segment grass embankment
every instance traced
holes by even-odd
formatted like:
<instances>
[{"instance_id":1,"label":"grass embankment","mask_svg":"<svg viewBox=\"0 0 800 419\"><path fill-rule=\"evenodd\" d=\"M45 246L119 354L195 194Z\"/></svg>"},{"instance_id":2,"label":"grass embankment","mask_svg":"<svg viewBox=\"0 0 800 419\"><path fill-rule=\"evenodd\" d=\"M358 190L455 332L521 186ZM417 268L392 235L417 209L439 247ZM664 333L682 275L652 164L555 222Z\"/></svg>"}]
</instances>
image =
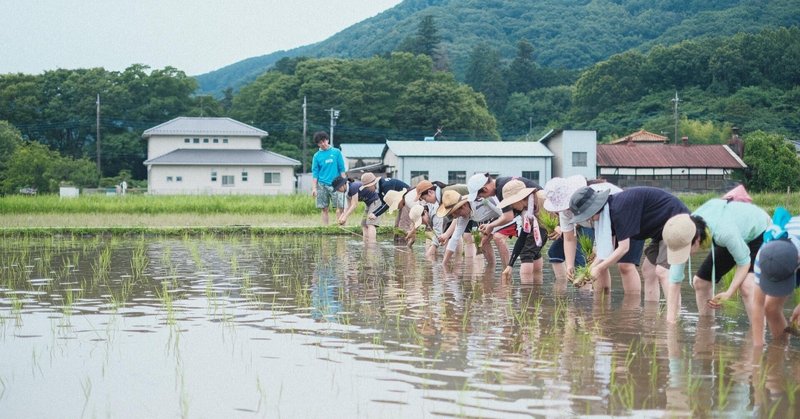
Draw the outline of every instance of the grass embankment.
<instances>
[{"instance_id":1,"label":"grass embankment","mask_svg":"<svg viewBox=\"0 0 800 419\"><path fill-rule=\"evenodd\" d=\"M261 196L154 196L138 195L116 196L91 195L65 199L55 196L11 196L0 198L0 228L4 233L49 234L60 232L93 234L104 233L122 234L144 232L162 234L220 233L253 232L276 234L361 234L360 221L364 211L362 203L349 218L346 227L336 225L334 211L330 215L331 226L322 226L320 212L315 206L313 198L307 195ZM394 217L386 217L386 227L380 227L379 232L389 232Z\"/></svg>"},{"instance_id":2,"label":"grass embankment","mask_svg":"<svg viewBox=\"0 0 800 419\"><path fill-rule=\"evenodd\" d=\"M360 222L363 212L363 203L351 215L344 229L335 225L335 216L331 213L331 226L321 227L320 213L310 195L255 196L156 196L140 195L112 196L92 195L66 199L54 195L32 196L9 196L0 198L0 228L5 233L51 234L55 232L82 233L131 233L148 232L164 234L184 234L192 232L228 232L251 231L279 234L299 234L303 233L326 234L360 234ZM784 206L793 214L800 214L800 193L784 194L752 194L755 203L770 213L778 206ZM680 197L692 211L717 194L681 194ZM394 216L385 216L379 233L391 232Z\"/></svg>"}]
</instances>

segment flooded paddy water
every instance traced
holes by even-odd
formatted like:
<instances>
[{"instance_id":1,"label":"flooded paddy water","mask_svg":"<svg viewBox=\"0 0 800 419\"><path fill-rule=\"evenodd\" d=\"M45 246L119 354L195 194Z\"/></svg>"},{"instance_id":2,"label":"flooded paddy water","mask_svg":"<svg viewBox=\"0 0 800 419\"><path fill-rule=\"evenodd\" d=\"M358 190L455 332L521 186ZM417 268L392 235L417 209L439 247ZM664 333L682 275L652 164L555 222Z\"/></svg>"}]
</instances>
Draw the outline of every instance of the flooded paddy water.
<instances>
[{"instance_id":1,"label":"flooded paddy water","mask_svg":"<svg viewBox=\"0 0 800 419\"><path fill-rule=\"evenodd\" d=\"M711 416L797 417L800 391L800 344L795 341L754 353L749 342L746 316L740 304L719 311L715 319L698 319L692 289L684 283L682 322L671 328L664 323L664 306L624 297L616 277L613 291L603 297L570 288L557 292L547 263L543 286L500 282L500 268L461 261L452 272L424 259L420 245L412 249L385 243L366 248L358 237L210 235L185 237L99 237L5 238L0 246L0 417L165 417L434 417Z\"/></svg>"}]
</instances>

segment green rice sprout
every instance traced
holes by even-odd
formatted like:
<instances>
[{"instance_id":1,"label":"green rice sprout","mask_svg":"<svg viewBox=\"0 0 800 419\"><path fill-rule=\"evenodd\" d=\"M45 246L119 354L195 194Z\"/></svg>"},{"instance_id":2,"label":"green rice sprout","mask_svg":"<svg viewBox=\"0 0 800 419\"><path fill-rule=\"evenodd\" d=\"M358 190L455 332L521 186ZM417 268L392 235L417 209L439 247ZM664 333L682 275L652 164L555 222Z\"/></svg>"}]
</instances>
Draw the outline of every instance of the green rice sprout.
<instances>
[{"instance_id":1,"label":"green rice sprout","mask_svg":"<svg viewBox=\"0 0 800 419\"><path fill-rule=\"evenodd\" d=\"M548 211L543 210L538 213L537 217L541 226L545 228L549 234L555 231L556 227L558 227L560 222L558 216Z\"/></svg>"}]
</instances>

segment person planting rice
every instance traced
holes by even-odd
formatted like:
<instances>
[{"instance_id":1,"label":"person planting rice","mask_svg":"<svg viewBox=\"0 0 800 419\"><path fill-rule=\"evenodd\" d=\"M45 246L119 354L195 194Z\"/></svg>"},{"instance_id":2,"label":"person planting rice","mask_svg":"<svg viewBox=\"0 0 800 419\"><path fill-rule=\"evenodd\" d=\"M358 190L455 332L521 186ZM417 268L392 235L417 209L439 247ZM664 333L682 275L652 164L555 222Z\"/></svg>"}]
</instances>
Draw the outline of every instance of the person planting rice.
<instances>
[{"instance_id":1,"label":"person planting rice","mask_svg":"<svg viewBox=\"0 0 800 419\"><path fill-rule=\"evenodd\" d=\"M593 281L595 289L611 290L611 278L608 269L601 271L598 277L592 277L584 257L592 252L594 239L597 234L602 235L597 239L601 243L608 243L612 241L610 228L595 229L589 220L576 224L570 222L572 214L569 209L570 198L579 188L588 186L598 192L608 190L611 195L623 192L620 188L603 180L595 180L588 182L581 174L566 178L552 178L545 186L544 190L546 197L544 204L546 210L559 214L559 222L558 233L550 236L554 241L549 248L548 253L557 281L564 281L567 277L575 284L581 286ZM641 282L637 268L640 262L644 246L644 240L632 239L630 245L630 249L617 263L625 293L640 295L641 291ZM610 245L602 249L601 258L607 258L613 249ZM577 235L583 235L588 241L579 246L576 240ZM580 274L578 279L578 270L581 266Z\"/></svg>"},{"instance_id":2,"label":"person planting rice","mask_svg":"<svg viewBox=\"0 0 800 419\"><path fill-rule=\"evenodd\" d=\"M684 266L690 257L691 250L699 247L706 237L708 227L713 243L710 251L692 280L700 316L714 316L714 310L720 307L722 302L729 299L736 291L740 290L745 309L752 324L753 264L757 253L763 242L763 234L770 224L770 217L764 210L750 203L714 198L697 208L691 215L681 214L670 219L665 226L663 235L668 249L668 262L671 266L669 274L670 290L667 294L667 322L676 322L680 307L680 285L684 278ZM715 286L728 271L736 267L733 279L728 290L714 295Z\"/></svg>"},{"instance_id":3,"label":"person planting rice","mask_svg":"<svg viewBox=\"0 0 800 419\"><path fill-rule=\"evenodd\" d=\"M762 237L765 243L758 252L754 264L754 286L752 303L753 317L751 323L753 345L759 347L764 345L764 319L775 342L786 342L787 334L800 335L800 303L795 307L788 324L783 312L784 305L800 285L800 216L792 217L784 208L778 207L775 212L772 223Z\"/></svg>"},{"instance_id":4,"label":"person planting rice","mask_svg":"<svg viewBox=\"0 0 800 419\"><path fill-rule=\"evenodd\" d=\"M471 242L474 248L474 239L471 233L481 223L496 219L501 213L500 209L491 204L491 200L484 200L477 202L469 201L468 195L460 195L454 190L446 190L444 194L440 208L439 213L452 219L451 226L439 239L442 244L447 243L445 254L442 263L446 265L457 250L458 238L463 236L464 243ZM482 240L482 252L488 264L493 265L495 261L490 242ZM464 256L469 256L466 251Z\"/></svg>"},{"instance_id":5,"label":"person planting rice","mask_svg":"<svg viewBox=\"0 0 800 419\"><path fill-rule=\"evenodd\" d=\"M510 280L513 265L517 258L521 257L520 278L521 282L539 284L543 283L542 271L543 265L541 251L547 240L547 231L539 225L536 215L540 210L542 203L545 199L543 191L536 187L527 187L521 180L513 179L504 184L502 194L505 198L499 204L499 208L510 208L521 215L523 220L522 232L516 242L509 261L501 276L505 280Z\"/></svg>"},{"instance_id":6,"label":"person planting rice","mask_svg":"<svg viewBox=\"0 0 800 419\"><path fill-rule=\"evenodd\" d=\"M510 258L507 245L504 241L509 237L513 237L517 235L518 225L517 220L511 207L505 207L500 217L490 222L481 225L479 228L482 234L482 242L494 238L496 244L502 261L504 265L508 265ZM476 201L483 199L495 198L498 203L503 200L503 188L510 180L517 180L523 183L527 187L532 187L537 189L541 189L540 185L533 181L522 177L503 177L493 178L487 173L479 173L472 176L468 181L469 197L470 201Z\"/></svg>"},{"instance_id":7,"label":"person planting rice","mask_svg":"<svg viewBox=\"0 0 800 419\"><path fill-rule=\"evenodd\" d=\"M616 263L631 250L632 240L652 239L644 252L646 256L642 267L645 290L644 295L645 301L658 301L660 296L659 285L667 292L668 266L666 245L662 239L662 232L665 222L675 215L689 213L688 208L678 198L663 190L651 187L634 187L612 195L609 190L598 191L588 186L580 188L571 196L569 210L573 215L569 222L575 224L590 220L594 223L597 253L597 257L590 267L590 275L596 278L611 265ZM612 230L616 241L616 248L612 239Z\"/></svg>"}]
</instances>

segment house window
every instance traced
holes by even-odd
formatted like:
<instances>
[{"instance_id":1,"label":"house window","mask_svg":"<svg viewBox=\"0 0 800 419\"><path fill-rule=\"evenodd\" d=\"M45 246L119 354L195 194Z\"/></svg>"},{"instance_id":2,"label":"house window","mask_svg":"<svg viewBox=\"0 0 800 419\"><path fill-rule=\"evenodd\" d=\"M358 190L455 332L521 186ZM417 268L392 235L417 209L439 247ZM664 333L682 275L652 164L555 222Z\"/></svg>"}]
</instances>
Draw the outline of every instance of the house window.
<instances>
[{"instance_id":1,"label":"house window","mask_svg":"<svg viewBox=\"0 0 800 419\"><path fill-rule=\"evenodd\" d=\"M223 143L226 144L228 143L228 139L227 138L223 138Z\"/></svg>"},{"instance_id":2,"label":"house window","mask_svg":"<svg viewBox=\"0 0 800 419\"><path fill-rule=\"evenodd\" d=\"M522 177L533 181L539 183L539 171L522 171L521 177L522 175Z\"/></svg>"},{"instance_id":3,"label":"house window","mask_svg":"<svg viewBox=\"0 0 800 419\"><path fill-rule=\"evenodd\" d=\"M201 139L197 138L194 138L193 141L193 143L198 144L199 144L199 140Z\"/></svg>"},{"instance_id":4,"label":"house window","mask_svg":"<svg viewBox=\"0 0 800 419\"><path fill-rule=\"evenodd\" d=\"M182 176L176 176L176 182L182 182Z\"/></svg>"},{"instance_id":5,"label":"house window","mask_svg":"<svg viewBox=\"0 0 800 419\"><path fill-rule=\"evenodd\" d=\"M234 186L235 182L235 176L231 175L223 175L222 178L222 186L225 187L230 187Z\"/></svg>"},{"instance_id":6,"label":"house window","mask_svg":"<svg viewBox=\"0 0 800 419\"><path fill-rule=\"evenodd\" d=\"M209 139L208 138L204 138L203 141L203 143L209 143Z\"/></svg>"},{"instance_id":7,"label":"house window","mask_svg":"<svg viewBox=\"0 0 800 419\"><path fill-rule=\"evenodd\" d=\"M456 183L461 184L465 184L466 182L466 171L448 171L448 183L450 184L454 184Z\"/></svg>"},{"instance_id":8,"label":"house window","mask_svg":"<svg viewBox=\"0 0 800 419\"><path fill-rule=\"evenodd\" d=\"M264 184L279 184L281 183L280 174L279 172L265 172L264 175Z\"/></svg>"},{"instance_id":9,"label":"house window","mask_svg":"<svg viewBox=\"0 0 800 419\"><path fill-rule=\"evenodd\" d=\"M212 171L211 174L211 182L216 182L217 180L217 173L216 171Z\"/></svg>"},{"instance_id":10,"label":"house window","mask_svg":"<svg viewBox=\"0 0 800 419\"><path fill-rule=\"evenodd\" d=\"M587 152L573 152L572 155L572 166L575 167L587 167Z\"/></svg>"},{"instance_id":11,"label":"house window","mask_svg":"<svg viewBox=\"0 0 800 419\"><path fill-rule=\"evenodd\" d=\"M413 185L417 185L416 184L423 180L429 180L429 172L427 171L411 171L410 173L412 186Z\"/></svg>"},{"instance_id":12,"label":"house window","mask_svg":"<svg viewBox=\"0 0 800 419\"><path fill-rule=\"evenodd\" d=\"M219 143L219 139L217 138L213 138L213 143L215 144Z\"/></svg>"},{"instance_id":13,"label":"house window","mask_svg":"<svg viewBox=\"0 0 800 419\"><path fill-rule=\"evenodd\" d=\"M191 141L191 139L189 138L185 138L184 141L186 143L190 143Z\"/></svg>"},{"instance_id":14,"label":"house window","mask_svg":"<svg viewBox=\"0 0 800 419\"><path fill-rule=\"evenodd\" d=\"M243 171L241 175L243 183L248 181L248 172L244 171Z\"/></svg>"},{"instance_id":15,"label":"house window","mask_svg":"<svg viewBox=\"0 0 800 419\"><path fill-rule=\"evenodd\" d=\"M173 181L173 177L171 176L167 176L166 179L167 182L171 182Z\"/></svg>"}]
</instances>

